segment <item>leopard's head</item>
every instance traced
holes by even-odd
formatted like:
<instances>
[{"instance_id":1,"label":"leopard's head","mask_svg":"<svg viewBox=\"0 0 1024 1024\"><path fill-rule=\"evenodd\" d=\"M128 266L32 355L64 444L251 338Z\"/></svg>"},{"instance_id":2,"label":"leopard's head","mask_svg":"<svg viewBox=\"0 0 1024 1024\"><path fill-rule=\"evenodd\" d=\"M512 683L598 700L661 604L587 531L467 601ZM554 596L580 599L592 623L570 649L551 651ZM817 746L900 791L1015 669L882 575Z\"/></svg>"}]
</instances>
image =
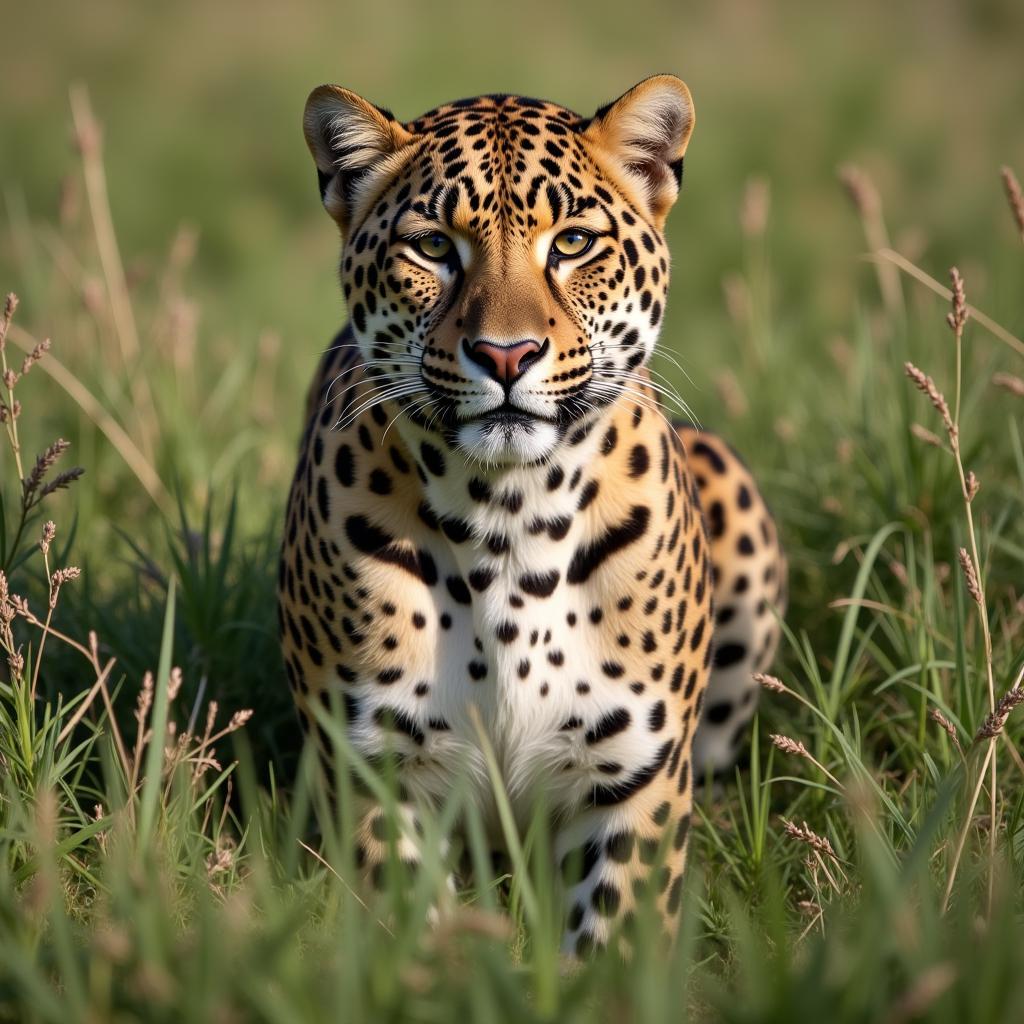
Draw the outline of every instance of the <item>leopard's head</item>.
<instances>
[{"instance_id":1,"label":"leopard's head","mask_svg":"<svg viewBox=\"0 0 1024 1024\"><path fill-rule=\"evenodd\" d=\"M688 87L671 75L648 78L587 119L554 104L516 96L486 96L450 103L406 124L346 89L325 85L312 92L304 113L305 136L316 163L322 201L344 235L340 274L352 325L375 389L365 401L397 402L417 429L434 431L468 458L492 465L543 461L564 438L637 385L637 371L653 350L664 312L670 264L662 227L679 191L685 152L695 119Z\"/></svg>"}]
</instances>

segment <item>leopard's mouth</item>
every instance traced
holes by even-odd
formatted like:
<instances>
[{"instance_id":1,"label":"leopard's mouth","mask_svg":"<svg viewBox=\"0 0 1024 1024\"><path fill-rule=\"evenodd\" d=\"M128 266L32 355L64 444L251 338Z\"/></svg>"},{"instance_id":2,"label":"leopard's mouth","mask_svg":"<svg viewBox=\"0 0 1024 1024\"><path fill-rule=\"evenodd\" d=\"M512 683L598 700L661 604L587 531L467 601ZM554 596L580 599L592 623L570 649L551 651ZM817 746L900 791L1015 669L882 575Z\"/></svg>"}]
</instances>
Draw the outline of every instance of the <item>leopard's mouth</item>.
<instances>
[{"instance_id":1,"label":"leopard's mouth","mask_svg":"<svg viewBox=\"0 0 1024 1024\"><path fill-rule=\"evenodd\" d=\"M531 429L534 424L543 422L552 423L552 419L522 410L506 400L504 404L463 422L470 423L476 423L487 427L509 429L517 427Z\"/></svg>"}]
</instances>

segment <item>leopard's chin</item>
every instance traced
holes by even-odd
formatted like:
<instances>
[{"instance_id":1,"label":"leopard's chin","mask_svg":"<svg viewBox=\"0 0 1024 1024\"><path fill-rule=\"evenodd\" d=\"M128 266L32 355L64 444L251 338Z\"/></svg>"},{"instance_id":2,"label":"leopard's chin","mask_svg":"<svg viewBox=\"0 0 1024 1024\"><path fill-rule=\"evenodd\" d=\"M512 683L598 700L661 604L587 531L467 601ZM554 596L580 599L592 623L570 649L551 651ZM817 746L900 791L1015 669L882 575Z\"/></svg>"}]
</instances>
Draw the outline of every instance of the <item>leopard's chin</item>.
<instances>
[{"instance_id":1,"label":"leopard's chin","mask_svg":"<svg viewBox=\"0 0 1024 1024\"><path fill-rule=\"evenodd\" d=\"M484 464L499 465L524 465L542 460L548 456L558 443L560 432L555 424L522 413L499 411L463 424L456 430L456 437L459 451L467 458Z\"/></svg>"}]
</instances>

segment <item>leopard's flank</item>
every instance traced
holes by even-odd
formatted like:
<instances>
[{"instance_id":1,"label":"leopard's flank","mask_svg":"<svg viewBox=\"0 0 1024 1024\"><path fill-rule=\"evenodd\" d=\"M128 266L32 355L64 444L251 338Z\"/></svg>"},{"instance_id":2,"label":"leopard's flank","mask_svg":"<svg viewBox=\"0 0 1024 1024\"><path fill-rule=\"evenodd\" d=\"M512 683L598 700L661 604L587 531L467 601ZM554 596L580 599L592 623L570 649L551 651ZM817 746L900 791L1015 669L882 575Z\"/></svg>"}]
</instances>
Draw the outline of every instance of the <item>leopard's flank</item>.
<instances>
[{"instance_id":1,"label":"leopard's flank","mask_svg":"<svg viewBox=\"0 0 1024 1024\"><path fill-rule=\"evenodd\" d=\"M397 823L364 795L357 841L369 888L379 879L392 834L410 865L421 856L418 814L443 802L456 781L469 785L498 846L500 834L477 727L480 722L496 753L515 811L525 822L542 790L565 883L565 952L578 954L607 941L649 886L671 936L678 918L694 781L732 765L758 700L752 672L766 668L777 644L786 573L775 527L749 472L726 444L713 435L666 421L647 367L663 321L670 270L663 226L679 190L695 113L684 83L664 74L646 80L588 119L551 103L506 94L460 100L405 123L343 88L324 86L312 92L303 119L324 205L342 231L341 279L350 320L320 361L288 509L280 570L280 624L288 680L314 736L327 749L312 709L341 708L351 745L372 762L393 758L402 792Z\"/></svg>"}]
</instances>

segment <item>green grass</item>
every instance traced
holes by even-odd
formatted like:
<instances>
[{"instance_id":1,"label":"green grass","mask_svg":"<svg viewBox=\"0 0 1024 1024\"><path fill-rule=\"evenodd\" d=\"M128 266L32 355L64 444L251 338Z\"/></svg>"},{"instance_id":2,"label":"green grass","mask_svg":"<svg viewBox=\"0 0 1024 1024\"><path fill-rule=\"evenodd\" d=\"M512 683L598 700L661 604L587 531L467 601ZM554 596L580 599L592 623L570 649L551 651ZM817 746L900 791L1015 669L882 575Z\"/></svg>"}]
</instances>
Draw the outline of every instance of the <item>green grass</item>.
<instances>
[{"instance_id":1,"label":"green grass","mask_svg":"<svg viewBox=\"0 0 1024 1024\"><path fill-rule=\"evenodd\" d=\"M1018 5L991 0L968 8L866 4L850 15L798 2L768 13L738 0L682 16L668 3L588 4L585 14L529 2L514 19L488 14L484 45L478 8L363 10L359 22L307 0L282 13L259 7L243 19L216 5L185 4L161 13L122 3L20 11L2 43L0 282L21 295L4 357L17 370L24 346L49 335L54 347L17 387L22 468L0 442L0 569L45 621L51 570L76 564L83 575L63 584L51 625L79 648L42 632L19 612L0 645L22 655L0 671L0 1020L19 1021L753 1021L1015 1021L1024 1002L1024 711L1012 713L995 749L994 820L986 740L973 741L990 712L981 614L964 585L956 552L972 543L953 454L913 436L914 423L944 437L939 415L903 374L905 360L920 366L955 403L957 353L944 299L906 275L882 289L879 269L861 257L875 228L844 196L835 168L854 160L876 181L892 246L945 285L951 263L964 270L968 300L1020 339L1024 251L999 186L1001 163L1024 170ZM669 228L676 267L663 346L673 358L658 363L705 421L736 444L764 484L791 558L792 600L776 674L788 690L764 693L747 765L700 801L679 943L669 952L641 913L631 963L605 953L566 973L554 955L560 930L542 810L511 844L510 871L494 876L475 810L458 790L426 826L444 836L461 820L474 877L438 928L424 922L446 866L433 860L413 879L393 863L382 905L362 906L355 886L347 801L331 802L299 733L278 661L274 599L276 546L307 381L340 317L333 231L319 208L297 122L306 91L320 80L339 80L408 115L455 95L506 88L553 97L585 110L654 70L679 71L693 88L699 113L682 199ZM972 506L998 698L1014 684L1024 659L1024 405L992 375L1024 375L1019 351L970 318L964 336L959 430L963 462L982 482ZM33 506L19 530L31 461L59 435L72 443L46 479L77 464L86 475ZM338 779L359 776L388 800L391 783L360 762L328 715ZM104 129L102 153L89 146L88 114L77 91L74 122L85 157L68 149L69 84L82 79ZM145 692L145 728L177 730L166 746L142 739L136 713ZM37 543L47 518L58 524L45 564ZM830 854L794 837L786 822L828 841ZM772 734L802 742L808 758L777 749ZM964 755L930 714L947 718Z\"/></svg>"}]
</instances>

